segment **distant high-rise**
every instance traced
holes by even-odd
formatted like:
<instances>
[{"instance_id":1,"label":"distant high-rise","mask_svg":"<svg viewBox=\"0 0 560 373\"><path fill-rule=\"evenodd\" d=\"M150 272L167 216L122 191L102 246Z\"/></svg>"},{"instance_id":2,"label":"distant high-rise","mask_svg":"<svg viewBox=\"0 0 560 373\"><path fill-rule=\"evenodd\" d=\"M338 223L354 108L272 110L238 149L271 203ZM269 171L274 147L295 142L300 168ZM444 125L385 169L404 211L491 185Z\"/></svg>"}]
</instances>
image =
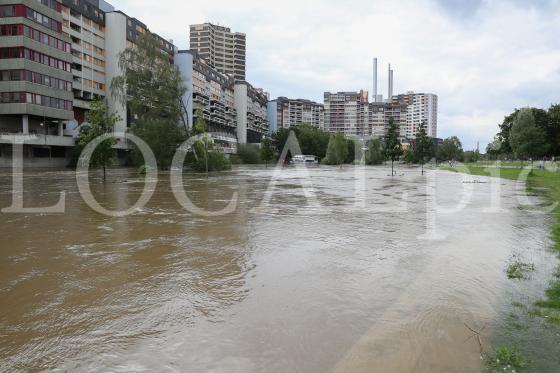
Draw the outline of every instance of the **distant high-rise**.
<instances>
[{"instance_id":1,"label":"distant high-rise","mask_svg":"<svg viewBox=\"0 0 560 373\"><path fill-rule=\"evenodd\" d=\"M340 92L336 93L324 92L324 129L329 132L334 133L341 132L349 136L362 136L366 135L365 131L367 118L368 104L368 92L362 90L359 92Z\"/></svg>"},{"instance_id":2,"label":"distant high-rise","mask_svg":"<svg viewBox=\"0 0 560 373\"><path fill-rule=\"evenodd\" d=\"M236 81L246 81L246 35L242 33L235 33L229 28L209 23L190 25L190 49L196 51L200 57L204 59L207 64L222 73L230 75L234 77Z\"/></svg>"}]
</instances>

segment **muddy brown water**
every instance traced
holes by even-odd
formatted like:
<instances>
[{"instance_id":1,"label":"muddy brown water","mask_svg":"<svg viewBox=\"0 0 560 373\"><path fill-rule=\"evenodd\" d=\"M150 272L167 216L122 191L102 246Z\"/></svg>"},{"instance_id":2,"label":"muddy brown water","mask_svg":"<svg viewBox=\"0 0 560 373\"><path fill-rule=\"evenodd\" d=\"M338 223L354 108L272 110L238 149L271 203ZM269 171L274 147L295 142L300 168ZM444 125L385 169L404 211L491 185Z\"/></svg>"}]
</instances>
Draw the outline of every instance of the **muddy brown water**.
<instances>
[{"instance_id":1,"label":"muddy brown water","mask_svg":"<svg viewBox=\"0 0 560 373\"><path fill-rule=\"evenodd\" d=\"M25 171L25 206L47 206L56 203L59 191L66 191L65 214L0 214L0 370L254 372L479 372L481 364L479 343L465 325L481 331L483 347L488 350L497 316L507 301L504 295L509 283L503 272L522 241L525 255L538 267L551 267L553 255L545 250L550 223L548 216L520 208L514 183L501 180L501 211L488 213L492 184L464 184L466 176L443 172L430 171L436 183L430 187L415 169L401 170L401 176L391 179L386 168L319 168L306 171L286 169L277 174L273 169L239 167L232 172L208 178L186 174L183 183L193 203L212 211L222 209L235 191L239 197L235 213L211 218L189 213L176 202L170 187L169 174L160 174L157 189L149 204L126 218L110 218L96 213L84 203L77 190L74 172L66 171ZM106 185L93 178L92 191L103 207L125 210L137 200L144 184L132 170L112 170ZM11 174L4 170L0 174L0 208L11 205ZM469 203L461 211L432 213L434 193L439 205L451 211L467 188L473 190ZM434 221L439 237L434 240L428 229Z\"/></svg>"}]
</instances>

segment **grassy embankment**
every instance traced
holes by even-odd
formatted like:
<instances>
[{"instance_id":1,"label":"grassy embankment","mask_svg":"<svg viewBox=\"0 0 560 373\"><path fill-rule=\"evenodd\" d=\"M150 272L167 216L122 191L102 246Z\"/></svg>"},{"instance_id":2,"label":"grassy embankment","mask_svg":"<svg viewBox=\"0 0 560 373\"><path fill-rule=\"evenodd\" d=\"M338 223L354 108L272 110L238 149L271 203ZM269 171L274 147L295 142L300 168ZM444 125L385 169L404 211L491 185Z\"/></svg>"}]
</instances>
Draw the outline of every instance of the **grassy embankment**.
<instances>
[{"instance_id":1,"label":"grassy embankment","mask_svg":"<svg viewBox=\"0 0 560 373\"><path fill-rule=\"evenodd\" d=\"M535 302L528 311L531 316L541 318L556 327L560 326L560 268L558 268L550 282L550 286L546 291L546 299ZM548 204L558 202L560 203L560 171L533 170L528 174L526 186L528 191L545 199ZM489 356L487 363L487 370L491 372L504 371L522 371L527 367L528 362L519 354L514 346L513 348L503 348L497 349L494 355ZM524 171L525 175L529 171L519 168L511 168L512 164L498 170L477 165L469 165L465 167L439 167L444 170L467 173L478 176L498 176L505 179L518 180ZM551 213L554 219L551 237L554 243L554 250L560 254L560 205L554 208ZM526 278L524 271L531 271L531 265L516 262L511 264L507 271L508 278L515 280L522 280Z\"/></svg>"}]
</instances>

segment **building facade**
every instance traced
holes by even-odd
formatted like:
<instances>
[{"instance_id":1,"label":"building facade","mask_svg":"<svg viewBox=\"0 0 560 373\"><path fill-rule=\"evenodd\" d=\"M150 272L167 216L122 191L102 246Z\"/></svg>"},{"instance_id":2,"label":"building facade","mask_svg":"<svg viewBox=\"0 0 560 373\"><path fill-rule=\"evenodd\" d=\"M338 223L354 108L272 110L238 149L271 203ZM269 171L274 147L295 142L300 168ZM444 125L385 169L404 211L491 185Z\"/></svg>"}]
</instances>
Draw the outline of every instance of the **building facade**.
<instances>
[{"instance_id":1,"label":"building facade","mask_svg":"<svg viewBox=\"0 0 560 373\"><path fill-rule=\"evenodd\" d=\"M407 108L407 123L405 131L405 136L408 138L414 139L420 127L423 126L426 130L429 137L437 138L438 126L438 99L437 95L428 93L420 93L408 92L405 94L398 95L393 97L393 103L399 105L405 105Z\"/></svg>"},{"instance_id":2,"label":"building facade","mask_svg":"<svg viewBox=\"0 0 560 373\"><path fill-rule=\"evenodd\" d=\"M63 31L71 40L72 66L73 80L72 84L74 97L73 103L74 107L74 118L78 125L82 124L85 120L85 114L89 107L90 101L96 97L103 99L106 95L107 83L105 73L105 42L106 38L105 27L105 14L99 7L99 2L92 0L62 0Z\"/></svg>"},{"instance_id":3,"label":"building facade","mask_svg":"<svg viewBox=\"0 0 560 373\"><path fill-rule=\"evenodd\" d=\"M260 143L265 135L269 133L269 125L267 115L268 94L262 90L255 88L247 82L237 82L234 87L234 104L237 116L237 137L239 144L254 143Z\"/></svg>"},{"instance_id":4,"label":"building facade","mask_svg":"<svg viewBox=\"0 0 560 373\"><path fill-rule=\"evenodd\" d=\"M15 135L25 139L23 164L34 166L60 166L66 164L70 149L74 144L73 138L65 135L65 121L73 119L72 71L71 39L63 33L62 4L54 0L28 0L18 1L0 0L0 165L11 166L12 148L12 140Z\"/></svg>"},{"instance_id":5,"label":"building facade","mask_svg":"<svg viewBox=\"0 0 560 373\"><path fill-rule=\"evenodd\" d=\"M225 153L235 153L237 142L237 113L235 109L234 94L234 81L233 77L223 74L206 64L195 51L181 50L175 56L175 63L180 71L187 90L182 100L185 119L184 123L188 128L192 128L201 114L207 126L207 131L213 134L214 140Z\"/></svg>"},{"instance_id":6,"label":"building facade","mask_svg":"<svg viewBox=\"0 0 560 373\"><path fill-rule=\"evenodd\" d=\"M324 129L329 132L334 133L341 132L349 136L367 136L368 130L368 92L363 90L358 92L341 92L335 93L325 92L324 97Z\"/></svg>"},{"instance_id":7,"label":"building facade","mask_svg":"<svg viewBox=\"0 0 560 373\"><path fill-rule=\"evenodd\" d=\"M190 25L190 49L196 51L202 59L204 59L209 66L215 68L220 72L234 77L236 81L246 81L246 35L242 33L232 32L230 28L216 25L209 23Z\"/></svg>"},{"instance_id":8,"label":"building facade","mask_svg":"<svg viewBox=\"0 0 560 373\"><path fill-rule=\"evenodd\" d=\"M324 128L324 105L309 100L299 99L289 99L285 97L280 97L272 101L268 105L270 126L277 130L281 128L288 128L304 124L308 124L320 128Z\"/></svg>"}]
</instances>

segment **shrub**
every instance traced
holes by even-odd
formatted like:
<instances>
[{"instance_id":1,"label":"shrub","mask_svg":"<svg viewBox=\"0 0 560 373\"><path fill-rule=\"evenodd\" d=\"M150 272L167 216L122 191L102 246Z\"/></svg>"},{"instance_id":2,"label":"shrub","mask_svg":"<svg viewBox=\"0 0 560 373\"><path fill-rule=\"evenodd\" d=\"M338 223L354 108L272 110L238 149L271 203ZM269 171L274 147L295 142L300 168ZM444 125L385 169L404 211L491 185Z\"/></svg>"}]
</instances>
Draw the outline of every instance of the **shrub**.
<instances>
[{"instance_id":1,"label":"shrub","mask_svg":"<svg viewBox=\"0 0 560 373\"><path fill-rule=\"evenodd\" d=\"M230 161L224 153L212 151L206 152L206 150L203 142L198 141L193 145L193 149L197 156L193 158L191 165L192 169L198 172L207 172L207 167L206 160L208 157L208 172L212 172L230 170L232 166Z\"/></svg>"},{"instance_id":2,"label":"shrub","mask_svg":"<svg viewBox=\"0 0 560 373\"><path fill-rule=\"evenodd\" d=\"M237 151L237 155L243 164L258 164L262 163L261 158L261 152L259 146L256 144L245 144L243 145L239 145Z\"/></svg>"}]
</instances>

